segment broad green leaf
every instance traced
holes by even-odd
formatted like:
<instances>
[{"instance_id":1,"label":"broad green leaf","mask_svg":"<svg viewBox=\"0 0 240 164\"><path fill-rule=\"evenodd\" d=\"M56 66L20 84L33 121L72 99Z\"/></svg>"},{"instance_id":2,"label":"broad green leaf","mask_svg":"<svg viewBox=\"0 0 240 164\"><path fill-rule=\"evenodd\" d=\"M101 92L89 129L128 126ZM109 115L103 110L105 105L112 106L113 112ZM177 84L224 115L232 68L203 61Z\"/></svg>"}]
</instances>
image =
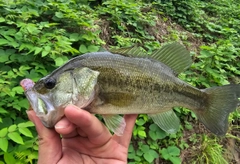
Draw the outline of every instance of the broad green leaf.
<instances>
[{"instance_id":1,"label":"broad green leaf","mask_svg":"<svg viewBox=\"0 0 240 164\"><path fill-rule=\"evenodd\" d=\"M12 88L12 92L13 91L19 94L23 94L24 92L23 88L21 86L17 86L17 87Z\"/></svg>"},{"instance_id":2,"label":"broad green leaf","mask_svg":"<svg viewBox=\"0 0 240 164\"><path fill-rule=\"evenodd\" d=\"M141 118L136 120L136 124L140 126L144 125L146 122L142 119Z\"/></svg>"},{"instance_id":3,"label":"broad green leaf","mask_svg":"<svg viewBox=\"0 0 240 164\"><path fill-rule=\"evenodd\" d=\"M17 39L15 40L21 40L23 36L22 32L18 32L13 36Z\"/></svg>"},{"instance_id":4,"label":"broad green leaf","mask_svg":"<svg viewBox=\"0 0 240 164\"><path fill-rule=\"evenodd\" d=\"M149 146L147 145L142 145L141 148L142 151L145 152L149 151Z\"/></svg>"},{"instance_id":5,"label":"broad green leaf","mask_svg":"<svg viewBox=\"0 0 240 164\"><path fill-rule=\"evenodd\" d=\"M3 137L5 137L7 135L8 129L7 127L0 130L0 138Z\"/></svg>"},{"instance_id":6,"label":"broad green leaf","mask_svg":"<svg viewBox=\"0 0 240 164\"><path fill-rule=\"evenodd\" d=\"M16 163L16 159L14 158L12 153L4 153L4 160L6 163L7 164L15 164Z\"/></svg>"},{"instance_id":7,"label":"broad green leaf","mask_svg":"<svg viewBox=\"0 0 240 164\"><path fill-rule=\"evenodd\" d=\"M28 128L24 127L18 129L20 133L28 137L31 137L32 139L33 136L31 132Z\"/></svg>"},{"instance_id":8,"label":"broad green leaf","mask_svg":"<svg viewBox=\"0 0 240 164\"><path fill-rule=\"evenodd\" d=\"M156 131L157 139L161 139L165 138L168 134L166 132L159 128L160 129Z\"/></svg>"},{"instance_id":9,"label":"broad green leaf","mask_svg":"<svg viewBox=\"0 0 240 164\"><path fill-rule=\"evenodd\" d=\"M9 29L6 33L8 35L12 35L12 36L16 34L17 30L13 28Z\"/></svg>"},{"instance_id":10,"label":"broad green leaf","mask_svg":"<svg viewBox=\"0 0 240 164\"><path fill-rule=\"evenodd\" d=\"M32 67L24 65L20 66L19 70L22 71L28 70L32 68Z\"/></svg>"},{"instance_id":11,"label":"broad green leaf","mask_svg":"<svg viewBox=\"0 0 240 164\"><path fill-rule=\"evenodd\" d=\"M19 128L30 127L34 126L34 124L30 121L26 121L28 122L20 123L18 125Z\"/></svg>"},{"instance_id":12,"label":"broad green leaf","mask_svg":"<svg viewBox=\"0 0 240 164\"><path fill-rule=\"evenodd\" d=\"M28 24L27 27L28 32L32 34L37 34L38 32L38 30L35 24Z\"/></svg>"},{"instance_id":13,"label":"broad green leaf","mask_svg":"<svg viewBox=\"0 0 240 164\"><path fill-rule=\"evenodd\" d=\"M48 55L49 51L43 50L42 53L42 57L46 57L44 56Z\"/></svg>"},{"instance_id":14,"label":"broad green leaf","mask_svg":"<svg viewBox=\"0 0 240 164\"><path fill-rule=\"evenodd\" d=\"M8 40L9 42L10 45L11 43L10 42L14 42L14 39L11 37L7 35L4 35L4 38ZM15 42L15 44L16 44L16 43Z\"/></svg>"},{"instance_id":15,"label":"broad green leaf","mask_svg":"<svg viewBox=\"0 0 240 164\"><path fill-rule=\"evenodd\" d=\"M0 107L0 113L7 113L9 112L4 109Z\"/></svg>"},{"instance_id":16,"label":"broad green leaf","mask_svg":"<svg viewBox=\"0 0 240 164\"><path fill-rule=\"evenodd\" d=\"M42 48L40 47L36 47L35 50L34 55L35 55L39 54L42 50Z\"/></svg>"},{"instance_id":17,"label":"broad green leaf","mask_svg":"<svg viewBox=\"0 0 240 164\"><path fill-rule=\"evenodd\" d=\"M29 109L29 103L27 99L24 99L20 100L18 105L22 108L27 109Z\"/></svg>"},{"instance_id":18,"label":"broad green leaf","mask_svg":"<svg viewBox=\"0 0 240 164\"><path fill-rule=\"evenodd\" d=\"M158 126L156 124L152 124L149 126L150 130L155 131L157 130Z\"/></svg>"},{"instance_id":19,"label":"broad green leaf","mask_svg":"<svg viewBox=\"0 0 240 164\"><path fill-rule=\"evenodd\" d=\"M142 156L143 155L143 151L139 149L138 149L136 153L138 156Z\"/></svg>"},{"instance_id":20,"label":"broad green leaf","mask_svg":"<svg viewBox=\"0 0 240 164\"><path fill-rule=\"evenodd\" d=\"M0 45L4 45L8 43L9 41L5 39L0 39Z\"/></svg>"},{"instance_id":21,"label":"broad green leaf","mask_svg":"<svg viewBox=\"0 0 240 164\"><path fill-rule=\"evenodd\" d=\"M5 138L0 138L0 149L1 149L5 152L7 152L8 146L8 140Z\"/></svg>"},{"instance_id":22,"label":"broad green leaf","mask_svg":"<svg viewBox=\"0 0 240 164\"><path fill-rule=\"evenodd\" d=\"M152 163L154 159L158 157L158 156L157 152L153 150L148 150L150 151L145 152L143 155L146 160L150 163Z\"/></svg>"},{"instance_id":23,"label":"broad green leaf","mask_svg":"<svg viewBox=\"0 0 240 164\"><path fill-rule=\"evenodd\" d=\"M173 156L179 156L180 154L180 149L178 147L174 146L169 146L167 149L170 155L171 154Z\"/></svg>"},{"instance_id":24,"label":"broad green leaf","mask_svg":"<svg viewBox=\"0 0 240 164\"><path fill-rule=\"evenodd\" d=\"M97 52L99 50L99 46L90 45L89 47L88 45L88 51L91 52Z\"/></svg>"},{"instance_id":25,"label":"broad green leaf","mask_svg":"<svg viewBox=\"0 0 240 164\"><path fill-rule=\"evenodd\" d=\"M56 11L55 16L59 18L63 18L63 13L61 12L57 12Z\"/></svg>"},{"instance_id":26,"label":"broad green leaf","mask_svg":"<svg viewBox=\"0 0 240 164\"><path fill-rule=\"evenodd\" d=\"M208 58L213 56L213 55L210 51L206 50L202 50L201 49L199 58Z\"/></svg>"},{"instance_id":27,"label":"broad green leaf","mask_svg":"<svg viewBox=\"0 0 240 164\"><path fill-rule=\"evenodd\" d=\"M167 135L167 133L162 130L155 124L151 124L149 128L150 128L149 135L153 140L162 139L166 137Z\"/></svg>"},{"instance_id":28,"label":"broad green leaf","mask_svg":"<svg viewBox=\"0 0 240 164\"><path fill-rule=\"evenodd\" d=\"M83 43L81 46L80 44L79 50L81 53L85 53L89 51L88 50L87 48Z\"/></svg>"},{"instance_id":29,"label":"broad green leaf","mask_svg":"<svg viewBox=\"0 0 240 164\"><path fill-rule=\"evenodd\" d=\"M129 154L131 152L135 152L134 148L132 144L130 144L128 150Z\"/></svg>"},{"instance_id":30,"label":"broad green leaf","mask_svg":"<svg viewBox=\"0 0 240 164\"><path fill-rule=\"evenodd\" d=\"M83 34L81 37L89 41L91 41L95 39L94 36L95 35L89 34Z\"/></svg>"},{"instance_id":31,"label":"broad green leaf","mask_svg":"<svg viewBox=\"0 0 240 164\"><path fill-rule=\"evenodd\" d=\"M4 22L5 20L5 18L1 17L0 18L0 22Z\"/></svg>"},{"instance_id":32,"label":"broad green leaf","mask_svg":"<svg viewBox=\"0 0 240 164\"><path fill-rule=\"evenodd\" d=\"M154 140L157 140L157 137L156 132L150 130L149 132L149 136Z\"/></svg>"},{"instance_id":33,"label":"broad green leaf","mask_svg":"<svg viewBox=\"0 0 240 164\"><path fill-rule=\"evenodd\" d=\"M163 158L167 160L171 157L169 154L168 150L165 148L163 148L160 152Z\"/></svg>"},{"instance_id":34,"label":"broad green leaf","mask_svg":"<svg viewBox=\"0 0 240 164\"><path fill-rule=\"evenodd\" d=\"M17 127L16 124L11 125L8 129L8 133L9 131L10 133L16 130Z\"/></svg>"},{"instance_id":35,"label":"broad green leaf","mask_svg":"<svg viewBox=\"0 0 240 164\"><path fill-rule=\"evenodd\" d=\"M145 138L146 136L146 132L144 131L138 131L138 135L141 137Z\"/></svg>"},{"instance_id":36,"label":"broad green leaf","mask_svg":"<svg viewBox=\"0 0 240 164\"><path fill-rule=\"evenodd\" d=\"M180 157L171 157L170 160L172 163L173 164L181 164L181 160Z\"/></svg>"},{"instance_id":37,"label":"broad green leaf","mask_svg":"<svg viewBox=\"0 0 240 164\"><path fill-rule=\"evenodd\" d=\"M13 133L8 133L8 137L15 142L19 144L24 144L23 141L23 140L19 133L17 132L11 132Z\"/></svg>"},{"instance_id":38,"label":"broad green leaf","mask_svg":"<svg viewBox=\"0 0 240 164\"><path fill-rule=\"evenodd\" d=\"M0 50L1 57L0 58L0 63L4 63L9 60L9 54L5 54L3 53L5 52Z\"/></svg>"},{"instance_id":39,"label":"broad green leaf","mask_svg":"<svg viewBox=\"0 0 240 164\"><path fill-rule=\"evenodd\" d=\"M62 58L60 57L56 57L58 58L54 59L55 63L56 66L60 66L64 64L64 62Z\"/></svg>"},{"instance_id":40,"label":"broad green leaf","mask_svg":"<svg viewBox=\"0 0 240 164\"><path fill-rule=\"evenodd\" d=\"M74 33L70 34L70 39L74 41L78 41L80 37L81 36L77 33Z\"/></svg>"},{"instance_id":41,"label":"broad green leaf","mask_svg":"<svg viewBox=\"0 0 240 164\"><path fill-rule=\"evenodd\" d=\"M4 129L3 128L11 126L13 124L13 120L9 117L4 117L6 118L2 118L2 122L4 123L0 124L0 129Z\"/></svg>"},{"instance_id":42,"label":"broad green leaf","mask_svg":"<svg viewBox=\"0 0 240 164\"><path fill-rule=\"evenodd\" d=\"M45 46L44 49L49 52L51 51L51 47L49 46Z\"/></svg>"}]
</instances>

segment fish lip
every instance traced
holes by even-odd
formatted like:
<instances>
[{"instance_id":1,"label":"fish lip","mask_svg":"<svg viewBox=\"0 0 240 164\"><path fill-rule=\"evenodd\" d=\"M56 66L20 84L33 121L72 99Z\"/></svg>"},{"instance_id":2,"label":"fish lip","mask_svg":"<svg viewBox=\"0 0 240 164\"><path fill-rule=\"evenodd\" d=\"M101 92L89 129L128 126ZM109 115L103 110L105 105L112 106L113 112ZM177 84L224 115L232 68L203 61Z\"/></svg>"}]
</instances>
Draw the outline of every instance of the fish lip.
<instances>
[{"instance_id":1,"label":"fish lip","mask_svg":"<svg viewBox=\"0 0 240 164\"><path fill-rule=\"evenodd\" d=\"M38 98L36 94L36 93L33 92L32 89L29 89L24 92L33 110L36 112L36 108L37 108L36 104L38 104L38 99L37 101Z\"/></svg>"},{"instance_id":2,"label":"fish lip","mask_svg":"<svg viewBox=\"0 0 240 164\"><path fill-rule=\"evenodd\" d=\"M32 90L32 88L33 88L35 84L31 79L25 78L27 79L23 79L20 83L20 84L26 93L28 90Z\"/></svg>"},{"instance_id":3,"label":"fish lip","mask_svg":"<svg viewBox=\"0 0 240 164\"><path fill-rule=\"evenodd\" d=\"M51 128L63 117L64 113L63 107L62 107L59 109L55 109L54 105L51 103L51 99L48 97L51 97L51 95L44 94L40 94L37 92L35 83L30 79L23 79L20 83L20 84L24 90L24 93L28 100L32 108L35 111L37 118L38 116L44 126L48 128ZM44 104L39 104L42 103Z\"/></svg>"},{"instance_id":4,"label":"fish lip","mask_svg":"<svg viewBox=\"0 0 240 164\"><path fill-rule=\"evenodd\" d=\"M64 106L59 108L55 109L54 105L50 99L51 95L47 94L39 94L37 91L37 87L36 89L38 83L35 84L31 79L26 79L28 78L21 80L20 84L24 90L24 93L30 104L33 110L35 111L36 115L41 121L44 126L48 128L53 128L56 123L63 117L64 113Z\"/></svg>"},{"instance_id":5,"label":"fish lip","mask_svg":"<svg viewBox=\"0 0 240 164\"><path fill-rule=\"evenodd\" d=\"M36 116L38 116L45 127L50 128L54 127L55 124L60 120L63 115L61 111L56 110L50 101L47 96L43 96L39 94L33 88L25 91L25 94L28 100L36 114ZM39 101L41 101L44 103L45 107L39 107ZM45 108L44 111L42 110L41 109L41 108ZM60 115L57 114L60 113ZM60 117L55 117L58 116Z\"/></svg>"},{"instance_id":6,"label":"fish lip","mask_svg":"<svg viewBox=\"0 0 240 164\"><path fill-rule=\"evenodd\" d=\"M25 93L30 103L34 110L37 114L41 114L48 115L51 111L55 110L55 108L49 99L48 96L42 95L37 93L34 89L34 88L30 90L27 90ZM39 106L39 102L40 100L44 103L45 107L42 107L46 110L40 110Z\"/></svg>"}]
</instances>

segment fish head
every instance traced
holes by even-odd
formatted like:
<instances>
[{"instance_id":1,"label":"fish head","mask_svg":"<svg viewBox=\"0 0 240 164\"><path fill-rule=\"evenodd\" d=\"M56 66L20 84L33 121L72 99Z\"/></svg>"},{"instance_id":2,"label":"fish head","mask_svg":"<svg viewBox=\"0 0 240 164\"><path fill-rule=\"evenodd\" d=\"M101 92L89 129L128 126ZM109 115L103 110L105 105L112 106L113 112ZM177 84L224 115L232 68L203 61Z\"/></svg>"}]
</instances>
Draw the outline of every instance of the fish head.
<instances>
[{"instance_id":1,"label":"fish head","mask_svg":"<svg viewBox=\"0 0 240 164\"><path fill-rule=\"evenodd\" d=\"M99 72L90 69L86 67L82 67L80 68L76 68L71 70L65 71L59 74L51 74L41 79L35 84L32 80L28 79L23 79L20 84L25 89L25 94L37 116L40 118L45 127L52 127L63 117L64 113L64 109L68 104L72 104L76 105L81 108L88 106L94 99L97 91L97 79Z\"/></svg>"}]
</instances>

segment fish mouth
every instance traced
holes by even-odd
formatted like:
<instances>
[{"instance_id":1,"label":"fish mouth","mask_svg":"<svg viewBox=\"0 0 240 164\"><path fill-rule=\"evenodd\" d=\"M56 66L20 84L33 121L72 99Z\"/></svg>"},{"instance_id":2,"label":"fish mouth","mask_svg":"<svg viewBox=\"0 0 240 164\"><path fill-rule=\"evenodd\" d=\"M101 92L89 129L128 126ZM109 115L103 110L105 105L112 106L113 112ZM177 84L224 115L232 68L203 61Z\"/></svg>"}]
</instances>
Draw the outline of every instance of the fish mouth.
<instances>
[{"instance_id":1,"label":"fish mouth","mask_svg":"<svg viewBox=\"0 0 240 164\"><path fill-rule=\"evenodd\" d=\"M36 114L40 119L44 125L44 126L49 128L54 127L55 124L60 120L63 115L63 111L61 110L56 110L51 101L48 95L42 95L37 93L34 88L35 83L31 80L29 79L25 79L20 82L20 84L25 92L24 92L32 108L36 113Z\"/></svg>"},{"instance_id":2,"label":"fish mouth","mask_svg":"<svg viewBox=\"0 0 240 164\"><path fill-rule=\"evenodd\" d=\"M37 114L41 114L48 115L51 111L55 110L54 106L52 104L48 98L49 97L37 94L34 90L29 90L25 92L25 94L31 105L34 110Z\"/></svg>"},{"instance_id":3,"label":"fish mouth","mask_svg":"<svg viewBox=\"0 0 240 164\"><path fill-rule=\"evenodd\" d=\"M33 89L25 91L25 94L37 116L38 116L45 127L51 128L62 118L64 114L64 110L62 109L55 109L50 100L47 96L40 95L36 93Z\"/></svg>"}]
</instances>

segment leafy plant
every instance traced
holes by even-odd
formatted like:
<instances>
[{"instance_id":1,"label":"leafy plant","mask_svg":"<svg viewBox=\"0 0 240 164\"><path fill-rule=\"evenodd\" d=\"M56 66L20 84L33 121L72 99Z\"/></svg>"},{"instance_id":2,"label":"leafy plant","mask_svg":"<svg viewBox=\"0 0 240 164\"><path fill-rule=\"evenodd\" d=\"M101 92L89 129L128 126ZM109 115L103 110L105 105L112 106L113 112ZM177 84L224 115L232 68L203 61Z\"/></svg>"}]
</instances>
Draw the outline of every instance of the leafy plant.
<instances>
[{"instance_id":1,"label":"leafy plant","mask_svg":"<svg viewBox=\"0 0 240 164\"><path fill-rule=\"evenodd\" d=\"M85 53L98 51L101 47L108 48L128 47L134 45L139 45L150 53L166 42L178 41L184 44L191 52L194 62L190 69L181 74L180 78L192 85L203 88L231 83L239 83L240 68L239 15L239 2L235 0L222 0L204 1L190 0L186 1L168 0L159 1L155 0L130 1L124 0L106 0L102 2L91 0L71 0L67 1L43 0L28 1L24 0L6 1L0 0L0 119L0 164L24 163L36 163L38 147L37 136L36 132L27 118L25 111L30 107L18 82L25 78L29 78L36 81L67 61L74 56ZM175 134L167 134L157 126L145 115L139 115L133 133L133 138L129 148L129 163L152 163L158 160L179 163L181 151L186 149L192 152L200 151L202 152L189 157L194 161L213 163L225 162L222 156L224 150L221 140L204 135L195 134L195 128L198 123L194 113L184 108L175 108L174 110L181 120L181 129ZM239 137L236 132L239 128L239 110L230 115L231 123L227 137L235 140L239 144Z\"/></svg>"},{"instance_id":2,"label":"leafy plant","mask_svg":"<svg viewBox=\"0 0 240 164\"><path fill-rule=\"evenodd\" d=\"M221 163L226 164L228 163L224 158L222 155L224 150L222 146L216 143L216 139L215 138L211 138L206 135L203 135L202 141L202 145L199 153L196 154L197 157L195 161L192 162L195 163L204 163L208 164L213 163Z\"/></svg>"},{"instance_id":3,"label":"leafy plant","mask_svg":"<svg viewBox=\"0 0 240 164\"><path fill-rule=\"evenodd\" d=\"M162 156L165 160L169 160L174 164L180 164L181 162L181 160L179 156L180 156L180 149L175 146L170 146L166 148L164 148L161 150L160 151L160 152Z\"/></svg>"}]
</instances>

